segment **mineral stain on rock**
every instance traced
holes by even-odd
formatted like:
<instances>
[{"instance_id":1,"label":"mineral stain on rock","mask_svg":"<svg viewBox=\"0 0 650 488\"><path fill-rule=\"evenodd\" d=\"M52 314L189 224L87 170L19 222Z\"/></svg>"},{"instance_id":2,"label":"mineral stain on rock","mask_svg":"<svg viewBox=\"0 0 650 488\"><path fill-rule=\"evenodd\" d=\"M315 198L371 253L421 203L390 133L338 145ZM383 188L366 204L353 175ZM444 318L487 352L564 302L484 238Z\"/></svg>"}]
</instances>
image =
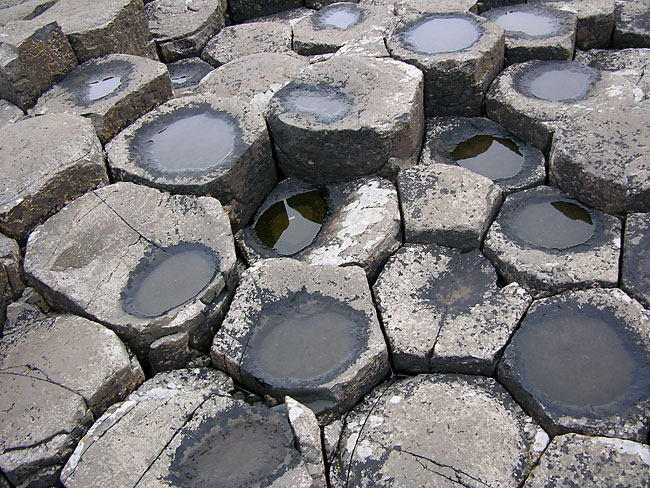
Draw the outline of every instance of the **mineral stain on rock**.
<instances>
[{"instance_id":1,"label":"mineral stain on rock","mask_svg":"<svg viewBox=\"0 0 650 488\"><path fill-rule=\"evenodd\" d=\"M452 159L459 165L470 170L493 180L507 179L516 176L522 169L525 159L516 143L511 140L487 134L478 134L458 144L451 154Z\"/></svg>"},{"instance_id":2,"label":"mineral stain on rock","mask_svg":"<svg viewBox=\"0 0 650 488\"><path fill-rule=\"evenodd\" d=\"M98 100L111 94L121 85L121 76L117 75L108 75L108 76L92 79L87 82L87 92L88 98L92 101Z\"/></svg>"},{"instance_id":3,"label":"mineral stain on rock","mask_svg":"<svg viewBox=\"0 0 650 488\"><path fill-rule=\"evenodd\" d=\"M356 5L342 5L337 7L323 9L320 15L317 16L317 22L320 26L328 28L334 28L342 30L345 30L358 23L361 21L362 16L361 12Z\"/></svg>"},{"instance_id":4,"label":"mineral stain on rock","mask_svg":"<svg viewBox=\"0 0 650 488\"><path fill-rule=\"evenodd\" d=\"M520 90L542 100L568 102L582 99L587 96L593 84L599 78L597 70L571 62L557 62L549 61L522 73L517 84Z\"/></svg>"},{"instance_id":5,"label":"mineral stain on rock","mask_svg":"<svg viewBox=\"0 0 650 488\"><path fill-rule=\"evenodd\" d=\"M547 36L556 33L559 28L559 24L556 19L539 13L516 11L509 11L497 17L494 21L503 27L507 31L521 32L529 36Z\"/></svg>"},{"instance_id":6,"label":"mineral stain on rock","mask_svg":"<svg viewBox=\"0 0 650 488\"><path fill-rule=\"evenodd\" d=\"M462 50L471 46L479 39L481 32L477 23L465 17L440 16L426 18L407 28L402 34L406 46L413 51L425 54L447 53Z\"/></svg>"},{"instance_id":7,"label":"mineral stain on rock","mask_svg":"<svg viewBox=\"0 0 650 488\"><path fill-rule=\"evenodd\" d=\"M307 114L313 115L320 121L326 123L330 123L340 119L347 114L351 105L350 101L338 91L326 88L297 88L286 95L286 102L290 110Z\"/></svg>"}]
</instances>

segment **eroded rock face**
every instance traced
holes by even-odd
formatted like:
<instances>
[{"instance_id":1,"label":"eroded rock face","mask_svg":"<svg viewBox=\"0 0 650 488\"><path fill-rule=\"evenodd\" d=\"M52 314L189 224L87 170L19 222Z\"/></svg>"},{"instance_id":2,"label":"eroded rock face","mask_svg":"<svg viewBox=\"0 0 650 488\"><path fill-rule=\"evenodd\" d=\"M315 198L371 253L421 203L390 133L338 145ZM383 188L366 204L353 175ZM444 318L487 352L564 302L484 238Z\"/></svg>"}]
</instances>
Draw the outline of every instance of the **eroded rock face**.
<instances>
[{"instance_id":1,"label":"eroded rock face","mask_svg":"<svg viewBox=\"0 0 650 488\"><path fill-rule=\"evenodd\" d=\"M5 309L10 303L18 299L21 295L25 286L22 271L21 262L22 258L19 247L17 242L1 234L0 235L0 338L2 335L2 331L5 319Z\"/></svg>"},{"instance_id":2,"label":"eroded rock face","mask_svg":"<svg viewBox=\"0 0 650 488\"><path fill-rule=\"evenodd\" d=\"M625 226L623 257L622 263L623 269L621 287L650 309L650 214L629 214Z\"/></svg>"}]
</instances>

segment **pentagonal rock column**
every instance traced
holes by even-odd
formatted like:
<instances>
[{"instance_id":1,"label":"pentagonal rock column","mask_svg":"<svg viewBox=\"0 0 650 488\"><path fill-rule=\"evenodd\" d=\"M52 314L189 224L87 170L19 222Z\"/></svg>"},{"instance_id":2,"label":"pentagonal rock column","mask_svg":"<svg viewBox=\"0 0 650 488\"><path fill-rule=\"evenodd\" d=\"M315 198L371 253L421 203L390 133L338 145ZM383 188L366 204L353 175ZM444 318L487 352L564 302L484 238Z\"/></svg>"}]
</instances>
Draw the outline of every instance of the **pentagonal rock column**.
<instances>
[{"instance_id":1,"label":"pentagonal rock column","mask_svg":"<svg viewBox=\"0 0 650 488\"><path fill-rule=\"evenodd\" d=\"M222 99L198 95L171 100L141 118L117 136L107 147L109 166L115 179L134 182L177 193L214 196L223 204L236 230L246 225L277 180L269 138L263 116L252 107L240 101L226 98Z\"/></svg>"},{"instance_id":2,"label":"pentagonal rock column","mask_svg":"<svg viewBox=\"0 0 650 488\"><path fill-rule=\"evenodd\" d=\"M632 0L623 2L616 2L614 28L612 36L612 43L613 47L618 49L635 47L644 48L650 47L650 5L641 0Z\"/></svg>"},{"instance_id":3,"label":"pentagonal rock column","mask_svg":"<svg viewBox=\"0 0 650 488\"><path fill-rule=\"evenodd\" d=\"M621 287L650 309L650 214L631 214L626 218L623 251Z\"/></svg>"},{"instance_id":4,"label":"pentagonal rock column","mask_svg":"<svg viewBox=\"0 0 650 488\"><path fill-rule=\"evenodd\" d=\"M392 57L416 66L423 71L425 83L425 108L427 116L457 115L480 116L484 96L491 82L502 68L504 59L504 32L502 27L469 13L458 12L456 13L422 14L416 13L403 16L387 39L387 47Z\"/></svg>"},{"instance_id":5,"label":"pentagonal rock column","mask_svg":"<svg viewBox=\"0 0 650 488\"><path fill-rule=\"evenodd\" d=\"M569 432L625 438L643 442L647 440L650 411L650 315L640 304L618 289L596 289L583 291L573 291L534 302L506 350L497 370L498 378L521 404L553 435Z\"/></svg>"},{"instance_id":6,"label":"pentagonal rock column","mask_svg":"<svg viewBox=\"0 0 650 488\"><path fill-rule=\"evenodd\" d=\"M425 145L420 160L422 164L443 163L461 166L496 182L506 194L542 184L546 179L545 158L539 149L515 137L505 129L487 118L436 117L428 120Z\"/></svg>"},{"instance_id":7,"label":"pentagonal rock column","mask_svg":"<svg viewBox=\"0 0 650 488\"><path fill-rule=\"evenodd\" d=\"M0 235L0 336L1 338L5 319L5 310L8 304L18 299L22 293L25 285L23 280L20 249L17 242L1 234Z\"/></svg>"},{"instance_id":8,"label":"pentagonal rock column","mask_svg":"<svg viewBox=\"0 0 650 488\"><path fill-rule=\"evenodd\" d=\"M284 174L316 183L329 183L349 180L379 172L383 175L391 175L399 167L413 166L419 153L424 126L422 100L422 73L414 67L394 60L341 56L309 67L290 83L275 94L269 106L268 122L275 146L278 163Z\"/></svg>"},{"instance_id":9,"label":"pentagonal rock column","mask_svg":"<svg viewBox=\"0 0 650 488\"><path fill-rule=\"evenodd\" d=\"M82 195L92 189L109 183L102 148L91 122L80 116L64 114L52 114L22 120L6 127L0 133L0 158L3 162L0 177L0 231L24 243L30 232L39 224L55 213L69 201Z\"/></svg>"},{"instance_id":10,"label":"pentagonal rock column","mask_svg":"<svg viewBox=\"0 0 650 488\"><path fill-rule=\"evenodd\" d=\"M172 96L172 86L166 66L162 63L141 57L119 54L113 54L100 59L88 61L74 70L63 80L42 96L32 113L38 115L63 112L86 116L92 121L101 142L105 143L136 119Z\"/></svg>"},{"instance_id":11,"label":"pentagonal rock column","mask_svg":"<svg viewBox=\"0 0 650 488\"><path fill-rule=\"evenodd\" d=\"M0 128L4 127L4 126L15 122L25 116L24 112L18 107L4 99L0 99Z\"/></svg>"},{"instance_id":12,"label":"pentagonal rock column","mask_svg":"<svg viewBox=\"0 0 650 488\"><path fill-rule=\"evenodd\" d=\"M549 440L545 432L527 416L495 380L473 376L447 375L421 375L416 377L396 381L387 387L378 387L346 417L346 426L339 444L339 449L330 471L331 486L414 486L518 486L544 450Z\"/></svg>"},{"instance_id":13,"label":"pentagonal rock column","mask_svg":"<svg viewBox=\"0 0 650 488\"><path fill-rule=\"evenodd\" d=\"M327 265L346 265L355 264L364 268L370 280L374 279L387 258L401 246L401 223L396 189L390 182L381 178L361 178L353 182L323 187L317 187L295 179L284 180L273 191L259 209L251 225L236 234L236 240L248 263L253 264L261 259L290 256L310 264Z\"/></svg>"},{"instance_id":14,"label":"pentagonal rock column","mask_svg":"<svg viewBox=\"0 0 650 488\"><path fill-rule=\"evenodd\" d=\"M226 318L215 337L211 352L213 364L250 390L260 394L269 394L279 399L289 395L307 405L318 414L329 412L342 413L350 408L388 373L389 368L387 351L371 298L365 274L357 267L310 266L291 259L263 260L245 273Z\"/></svg>"},{"instance_id":15,"label":"pentagonal rock column","mask_svg":"<svg viewBox=\"0 0 650 488\"><path fill-rule=\"evenodd\" d=\"M261 2L254 0L229 0L231 19L233 23L238 23L252 18L265 16L291 9L301 7L303 3L301 0L268 0Z\"/></svg>"},{"instance_id":16,"label":"pentagonal rock column","mask_svg":"<svg viewBox=\"0 0 650 488\"><path fill-rule=\"evenodd\" d=\"M207 76L213 70L212 66L197 57L183 59L167 65L173 88L175 97L187 95L197 94L199 91L198 87L203 78Z\"/></svg>"},{"instance_id":17,"label":"pentagonal rock column","mask_svg":"<svg viewBox=\"0 0 650 488\"><path fill-rule=\"evenodd\" d=\"M114 330L138 355L141 361L146 362L151 344L162 337L178 333L187 334L190 348L205 350L223 313L232 290L235 256L229 222L218 201L209 197L175 196L129 183L117 183L89 193L71 203L32 233L27 245L28 258L24 266L27 277L56 309L72 311L95 319Z\"/></svg>"},{"instance_id":18,"label":"pentagonal rock column","mask_svg":"<svg viewBox=\"0 0 650 488\"><path fill-rule=\"evenodd\" d=\"M506 280L518 282L534 295L550 294L564 289L591 286L616 286L618 279L618 266L621 244L621 223L617 218L593 209L588 209L555 188L544 186L509 195L506 199L496 220L487 233L483 251Z\"/></svg>"}]
</instances>

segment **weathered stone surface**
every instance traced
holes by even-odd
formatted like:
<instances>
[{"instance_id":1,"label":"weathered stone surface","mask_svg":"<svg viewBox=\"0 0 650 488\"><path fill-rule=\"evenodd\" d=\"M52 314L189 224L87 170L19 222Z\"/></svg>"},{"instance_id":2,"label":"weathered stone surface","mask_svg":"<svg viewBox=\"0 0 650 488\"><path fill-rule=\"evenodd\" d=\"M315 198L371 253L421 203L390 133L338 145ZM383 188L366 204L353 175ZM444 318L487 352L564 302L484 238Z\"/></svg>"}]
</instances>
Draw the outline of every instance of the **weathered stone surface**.
<instances>
[{"instance_id":1,"label":"weathered stone surface","mask_svg":"<svg viewBox=\"0 0 650 488\"><path fill-rule=\"evenodd\" d=\"M269 21L276 22L283 22L287 23L293 27L298 22L303 18L309 15L314 11L310 8L306 8L301 6L302 7L293 8L264 16L251 19L247 22L265 22Z\"/></svg>"},{"instance_id":2,"label":"weathered stone surface","mask_svg":"<svg viewBox=\"0 0 650 488\"><path fill-rule=\"evenodd\" d=\"M338 266L355 264L364 268L370 280L374 280L386 260L401 244L401 222L396 188L389 182L381 177L364 178L351 182L319 188L294 179L286 179L276 187L259 209L251 226L236 234L237 243L249 264L254 264L260 260L290 255L294 258L309 264ZM272 236L263 221L276 213L271 207L284 204L287 219L284 228L272 229ZM300 197L292 199L294 195L313 195L320 191L313 201L302 201ZM308 228L290 226L296 224L295 219L301 222L307 218ZM321 212L312 211L321 197L324 201ZM317 229L316 224L323 224ZM277 224L274 218L272 225ZM316 214L324 219L316 218Z\"/></svg>"},{"instance_id":3,"label":"weathered stone surface","mask_svg":"<svg viewBox=\"0 0 650 488\"><path fill-rule=\"evenodd\" d=\"M291 9L301 7L304 3L300 0L265 0L263 3L256 0L229 0L230 14L233 23L239 23L245 20L269 15Z\"/></svg>"},{"instance_id":4,"label":"weathered stone surface","mask_svg":"<svg viewBox=\"0 0 650 488\"><path fill-rule=\"evenodd\" d=\"M615 11L614 29L612 35L612 43L613 47L618 49L636 47L650 47L650 6L645 0L626 0L616 2Z\"/></svg>"},{"instance_id":5,"label":"weathered stone surface","mask_svg":"<svg viewBox=\"0 0 650 488\"><path fill-rule=\"evenodd\" d=\"M201 58L213 66L217 67L239 58L256 53L282 53L287 54L292 53L292 29L290 25L279 21L267 21L242 24L225 27L206 44L201 54Z\"/></svg>"},{"instance_id":6,"label":"weathered stone surface","mask_svg":"<svg viewBox=\"0 0 650 488\"><path fill-rule=\"evenodd\" d=\"M276 150L275 155L281 171L288 176L294 176L311 182L324 184L349 180L375 173L390 177L400 168L414 165L420 150L424 125L422 98L423 88L422 73L414 67L394 60L341 56L309 67L290 83L275 94L269 105L268 123Z\"/></svg>"},{"instance_id":7,"label":"weathered stone surface","mask_svg":"<svg viewBox=\"0 0 650 488\"><path fill-rule=\"evenodd\" d=\"M140 57L121 54L113 54L100 59L88 61L74 70L64 79L41 97L32 112L33 116L49 113L69 113L86 116L92 121L100 141L105 143L139 117L170 98L173 92L168 70L163 63Z\"/></svg>"},{"instance_id":8,"label":"weathered stone surface","mask_svg":"<svg viewBox=\"0 0 650 488\"><path fill-rule=\"evenodd\" d=\"M650 310L650 214L629 214L626 219L623 250L621 287L643 304Z\"/></svg>"},{"instance_id":9,"label":"weathered stone surface","mask_svg":"<svg viewBox=\"0 0 650 488\"><path fill-rule=\"evenodd\" d=\"M0 129L6 125L13 123L21 119L25 115L23 111L19 108L13 104L3 99L0 99Z\"/></svg>"},{"instance_id":10,"label":"weathered stone surface","mask_svg":"<svg viewBox=\"0 0 650 488\"><path fill-rule=\"evenodd\" d=\"M374 36L372 37L366 37L347 42L336 52L334 56L362 56L380 58L387 58L391 56L386 46L383 36Z\"/></svg>"},{"instance_id":11,"label":"weathered stone surface","mask_svg":"<svg viewBox=\"0 0 650 488\"><path fill-rule=\"evenodd\" d=\"M189 336L187 332L183 332L162 337L151 344L148 356L148 362L155 371L165 371L182 368L190 360L189 340Z\"/></svg>"},{"instance_id":12,"label":"weathered stone surface","mask_svg":"<svg viewBox=\"0 0 650 488\"><path fill-rule=\"evenodd\" d=\"M411 13L451 13L466 12L477 13L477 0L440 0L433 2L426 0L369 0L363 3L388 4L394 4L395 8L395 15L402 16Z\"/></svg>"},{"instance_id":13,"label":"weathered stone surface","mask_svg":"<svg viewBox=\"0 0 650 488\"><path fill-rule=\"evenodd\" d=\"M12 21L21 20L32 20L56 3L59 0L16 0L15 2L0 2L0 24L4 25Z\"/></svg>"},{"instance_id":14,"label":"weathered stone surface","mask_svg":"<svg viewBox=\"0 0 650 488\"><path fill-rule=\"evenodd\" d=\"M325 488L327 485L325 473L325 468L321 438L321 431L315 414L307 407L290 397L285 397L285 406L287 415L298 449L306 463L307 470L314 481L313 488Z\"/></svg>"},{"instance_id":15,"label":"weathered stone surface","mask_svg":"<svg viewBox=\"0 0 650 488\"><path fill-rule=\"evenodd\" d=\"M175 96L179 96L190 95L199 93L199 85L203 78L207 76L214 68L210 65L197 57L178 60L167 65Z\"/></svg>"},{"instance_id":16,"label":"weathered stone surface","mask_svg":"<svg viewBox=\"0 0 650 488\"><path fill-rule=\"evenodd\" d=\"M5 320L5 310L8 304L19 298L23 291L25 285L23 281L20 249L17 242L1 234L0 235L0 338L2 335L3 327Z\"/></svg>"},{"instance_id":17,"label":"weathered stone surface","mask_svg":"<svg viewBox=\"0 0 650 488\"><path fill-rule=\"evenodd\" d=\"M575 60L602 71L610 71L629 80L635 87L635 101L641 101L647 98L647 95L650 90L650 72L646 72L646 67L650 62L650 49L646 48L629 48L620 50L606 49L595 49L588 51L577 51Z\"/></svg>"},{"instance_id":18,"label":"weathered stone surface","mask_svg":"<svg viewBox=\"0 0 650 488\"><path fill-rule=\"evenodd\" d=\"M539 149L515 137L502 127L487 118L443 117L435 117L428 120L425 144L420 159L421 164L441 163L462 166L490 179L499 185L506 194L542 184L546 179L545 158Z\"/></svg>"},{"instance_id":19,"label":"weathered stone surface","mask_svg":"<svg viewBox=\"0 0 650 488\"><path fill-rule=\"evenodd\" d=\"M27 244L27 256L24 267L27 278L56 309L69 311L97 320L115 331L138 355L145 364L151 343L164 336L184 332L189 334L191 348L205 350L232 294L235 254L229 222L218 201L213 198L163 194L157 190L128 183L117 183L89 193L71 203L33 232Z\"/></svg>"},{"instance_id":20,"label":"weathered stone surface","mask_svg":"<svg viewBox=\"0 0 650 488\"><path fill-rule=\"evenodd\" d=\"M405 230L405 240L412 243L435 244L467 250L479 248L487 230L498 211L502 200L502 192L499 186L488 179L467 169L446 164L432 164L403 170L398 174L397 183Z\"/></svg>"},{"instance_id":21,"label":"weathered stone surface","mask_svg":"<svg viewBox=\"0 0 650 488\"><path fill-rule=\"evenodd\" d=\"M534 302L506 350L497 370L497 376L518 402L537 419L552 436L571 432L629 439L641 442L647 441L650 412L650 313L619 289L593 289L580 291L572 291Z\"/></svg>"},{"instance_id":22,"label":"weathered stone surface","mask_svg":"<svg viewBox=\"0 0 650 488\"><path fill-rule=\"evenodd\" d=\"M389 368L387 351L372 301L365 274L357 267L310 266L291 259L263 260L245 273L229 311L213 342L211 356L214 365L253 392L281 399L287 394L305 404L317 414L328 412L342 413L350 408L388 373Z\"/></svg>"},{"instance_id":23,"label":"weathered stone surface","mask_svg":"<svg viewBox=\"0 0 650 488\"><path fill-rule=\"evenodd\" d=\"M482 18L469 13L455 13L426 14L416 13L404 15L387 38L387 47L392 57L414 65L423 71L425 87L425 110L428 117L450 115L480 116L484 96L491 82L503 67L504 59L504 32L503 28ZM420 40L412 33L418 29L423 29L440 23L440 29L471 29L475 37L471 39L466 36L461 38L467 42L442 47L441 43L442 39L424 37ZM413 43L408 39L416 39Z\"/></svg>"},{"instance_id":24,"label":"weathered stone surface","mask_svg":"<svg viewBox=\"0 0 650 488\"><path fill-rule=\"evenodd\" d=\"M337 0L304 0L306 7L313 9L322 9L322 8L332 4L337 3ZM352 0L348 3L365 3L363 1L359 2L359 0Z\"/></svg>"},{"instance_id":25,"label":"weathered stone surface","mask_svg":"<svg viewBox=\"0 0 650 488\"><path fill-rule=\"evenodd\" d=\"M447 375L421 375L416 377L397 381L387 387L379 387L364 399L346 418L346 425L338 454L330 470L331 483L333 487L355 486L366 487L392 485L396 486L477 487L515 487L520 485L548 443L548 435L529 418L494 379L471 376Z\"/></svg>"},{"instance_id":26,"label":"weathered stone surface","mask_svg":"<svg viewBox=\"0 0 650 488\"><path fill-rule=\"evenodd\" d=\"M174 99L160 106L139 119L107 145L109 166L115 179L134 182L176 193L213 196L222 203L236 231L245 226L276 182L276 173L264 117L253 107L239 100L198 95ZM157 136L164 130L168 133L166 137Z\"/></svg>"},{"instance_id":27,"label":"weathered stone surface","mask_svg":"<svg viewBox=\"0 0 650 488\"><path fill-rule=\"evenodd\" d=\"M168 63L180 59L199 55L207 42L212 37L225 26L227 11L227 0L191 0L183 2L179 2L172 0L155 0L145 5L150 31L163 61Z\"/></svg>"},{"instance_id":28,"label":"weathered stone surface","mask_svg":"<svg viewBox=\"0 0 650 488\"><path fill-rule=\"evenodd\" d=\"M650 485L648 474L650 467L650 448L646 445L626 440L567 434L554 438L540 459L539 465L534 469L524 485L525 488L541 488L553 486L560 488L568 488L574 486L585 486L604 487L624 486L646 488Z\"/></svg>"},{"instance_id":29,"label":"weathered stone surface","mask_svg":"<svg viewBox=\"0 0 650 488\"><path fill-rule=\"evenodd\" d=\"M524 3L526 3L526 0L478 0L477 4L478 12L482 13L494 8L504 7L510 5L514 5Z\"/></svg>"},{"instance_id":30,"label":"weathered stone surface","mask_svg":"<svg viewBox=\"0 0 650 488\"><path fill-rule=\"evenodd\" d=\"M41 317L21 323L4 336L0 344L0 400L4 418L0 436L0 467L16 486L50 486L56 482L59 472L77 443L92 421L93 415L98 416L112 404L123 399L144 380L144 375L137 361L131 357L122 343L113 332L98 324L73 315L64 315L54 318Z\"/></svg>"},{"instance_id":31,"label":"weathered stone surface","mask_svg":"<svg viewBox=\"0 0 650 488\"><path fill-rule=\"evenodd\" d=\"M40 95L51 87L73 69L78 64L73 51L59 25L55 22L45 23L38 21L15 21L2 26L2 37L0 43L0 97L13 103L24 110L33 106Z\"/></svg>"},{"instance_id":32,"label":"weathered stone surface","mask_svg":"<svg viewBox=\"0 0 650 488\"><path fill-rule=\"evenodd\" d=\"M546 295L570 288L601 286L616 286L618 279L618 264L621 247L621 223L617 218L599 211L583 207L559 190L551 187L542 186L509 195L506 199L497 218L488 231L483 250L502 276L509 282L517 281L535 296Z\"/></svg>"},{"instance_id":33,"label":"weathered stone surface","mask_svg":"<svg viewBox=\"0 0 650 488\"><path fill-rule=\"evenodd\" d=\"M27 118L6 127L0 132L0 194L0 230L24 244L30 232L70 201L97 187L109 184L102 148L91 122L80 116L65 114L52 114L39 117Z\"/></svg>"}]
</instances>

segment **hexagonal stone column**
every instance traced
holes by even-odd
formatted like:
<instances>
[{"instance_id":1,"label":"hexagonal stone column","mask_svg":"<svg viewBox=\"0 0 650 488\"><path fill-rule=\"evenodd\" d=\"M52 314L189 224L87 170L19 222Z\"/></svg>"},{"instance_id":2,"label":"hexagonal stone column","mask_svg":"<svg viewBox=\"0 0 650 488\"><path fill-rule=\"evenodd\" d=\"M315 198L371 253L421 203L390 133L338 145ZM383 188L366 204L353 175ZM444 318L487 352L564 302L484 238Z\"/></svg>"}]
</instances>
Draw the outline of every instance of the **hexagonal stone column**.
<instances>
[{"instance_id":1,"label":"hexagonal stone column","mask_svg":"<svg viewBox=\"0 0 650 488\"><path fill-rule=\"evenodd\" d=\"M317 414L328 412L342 413L351 408L361 397L386 376L389 370L388 355L364 272L358 267L309 266L287 258L261 261L244 274L229 311L213 342L211 353L213 364L250 390L263 395L270 394L279 400L289 395L308 406Z\"/></svg>"},{"instance_id":2,"label":"hexagonal stone column","mask_svg":"<svg viewBox=\"0 0 650 488\"><path fill-rule=\"evenodd\" d=\"M635 47L644 48L650 47L650 5L641 0L630 0L622 2L616 2L614 28L612 36L612 43L613 47L618 49Z\"/></svg>"},{"instance_id":3,"label":"hexagonal stone column","mask_svg":"<svg viewBox=\"0 0 650 488\"><path fill-rule=\"evenodd\" d=\"M290 83L275 94L271 101L267 119L275 147L278 164L283 174L322 184L344 181L375 173L391 175L399 168L414 165L420 149L424 125L422 99L422 73L414 67L394 60L341 56L309 67Z\"/></svg>"},{"instance_id":4,"label":"hexagonal stone column","mask_svg":"<svg viewBox=\"0 0 650 488\"><path fill-rule=\"evenodd\" d=\"M625 231L623 243L623 250L621 287L650 309L650 214L632 214L628 215L625 226Z\"/></svg>"},{"instance_id":5,"label":"hexagonal stone column","mask_svg":"<svg viewBox=\"0 0 650 488\"><path fill-rule=\"evenodd\" d=\"M443 117L436 117L428 120L425 145L420 158L420 164L444 163L464 167L497 183L506 194L542 184L546 179L545 158L539 149L515 137L505 129L487 118Z\"/></svg>"},{"instance_id":6,"label":"hexagonal stone column","mask_svg":"<svg viewBox=\"0 0 650 488\"><path fill-rule=\"evenodd\" d=\"M136 119L171 97L173 92L167 68L163 63L140 57L121 54L113 54L100 59L88 61L74 70L63 80L42 96L33 110L33 115L41 115L47 113L71 113L88 117L92 121L101 142L105 143Z\"/></svg>"},{"instance_id":7,"label":"hexagonal stone column","mask_svg":"<svg viewBox=\"0 0 650 488\"><path fill-rule=\"evenodd\" d=\"M94 416L99 416L112 404L123 399L144 380L144 375L138 363L130 354L115 334L101 325L83 318L70 315L62 315L54 318L41 317L15 325L0 342L0 403L3 413L3 424L0 430L0 468L16 486L51 486L56 484L60 471L78 442L90 426Z\"/></svg>"},{"instance_id":8,"label":"hexagonal stone column","mask_svg":"<svg viewBox=\"0 0 650 488\"><path fill-rule=\"evenodd\" d=\"M294 8L302 7L303 3L301 0L265 0L263 3L256 0L229 0L230 12L233 23L239 23L250 18L260 17L280 12Z\"/></svg>"},{"instance_id":9,"label":"hexagonal stone column","mask_svg":"<svg viewBox=\"0 0 650 488\"><path fill-rule=\"evenodd\" d=\"M22 258L19 247L17 242L1 234L0 235L0 336L1 338L6 315L5 314L6 306L19 298L23 291L25 285L23 279L21 262Z\"/></svg>"},{"instance_id":10,"label":"hexagonal stone column","mask_svg":"<svg viewBox=\"0 0 650 488\"><path fill-rule=\"evenodd\" d=\"M361 178L353 182L323 187L317 187L292 178L282 181L272 192L259 209L251 225L236 234L236 241L249 264L253 264L262 259L289 256L310 264L342 266L354 264L363 267L370 280L374 280L386 260L401 244L401 222L396 188L384 178Z\"/></svg>"},{"instance_id":11,"label":"hexagonal stone column","mask_svg":"<svg viewBox=\"0 0 650 488\"><path fill-rule=\"evenodd\" d=\"M519 486L546 447L549 439L545 432L527 416L495 380L474 376L446 375L422 375L397 381L386 387L378 387L346 417L346 426L339 444L339 448L330 470L332 487L357 486L443 486L492 487Z\"/></svg>"},{"instance_id":12,"label":"hexagonal stone column","mask_svg":"<svg viewBox=\"0 0 650 488\"><path fill-rule=\"evenodd\" d=\"M0 177L0 230L24 244L30 232L39 224L55 213L69 201L82 195L91 189L108 184L108 176L106 172L103 150L90 120L79 116L66 114L49 114L38 117L27 118L6 127L0 132L0 158L3 162L3 170Z\"/></svg>"},{"instance_id":13,"label":"hexagonal stone column","mask_svg":"<svg viewBox=\"0 0 650 488\"><path fill-rule=\"evenodd\" d=\"M502 27L469 13L457 12L430 14L412 13L403 16L387 39L387 47L392 57L416 66L423 71L425 83L425 108L427 117L449 115L480 116L484 95L493 79L503 67L504 57L504 32Z\"/></svg>"},{"instance_id":14,"label":"hexagonal stone column","mask_svg":"<svg viewBox=\"0 0 650 488\"><path fill-rule=\"evenodd\" d=\"M484 245L484 252L506 280L518 282L535 296L546 295L566 289L593 286L616 286L618 279L618 266L621 244L621 223L617 218L596 210L587 208L555 188L542 186L509 195L506 199L496 220L488 231Z\"/></svg>"},{"instance_id":15,"label":"hexagonal stone column","mask_svg":"<svg viewBox=\"0 0 650 488\"><path fill-rule=\"evenodd\" d=\"M70 204L35 230L28 241L24 268L29 281L36 286L54 308L78 313L94 319L114 330L138 355L142 362L146 363L151 344L162 337L180 333L187 334L190 347L203 351L208 346L232 292L235 255L229 221L218 201L208 197L176 196L162 193L157 190L128 183L118 183L88 193Z\"/></svg>"},{"instance_id":16,"label":"hexagonal stone column","mask_svg":"<svg viewBox=\"0 0 650 488\"><path fill-rule=\"evenodd\" d=\"M196 94L199 92L198 87L203 78L213 71L213 67L196 56L191 58L183 59L166 65L168 69L174 91L174 96L178 97L180 96Z\"/></svg>"},{"instance_id":17,"label":"hexagonal stone column","mask_svg":"<svg viewBox=\"0 0 650 488\"><path fill-rule=\"evenodd\" d=\"M134 182L176 193L213 196L222 203L236 231L247 223L277 180L266 124L261 114L252 107L240 101L227 98L222 99L198 95L171 100L142 117L116 137L107 147L109 166L115 179Z\"/></svg>"}]
</instances>

